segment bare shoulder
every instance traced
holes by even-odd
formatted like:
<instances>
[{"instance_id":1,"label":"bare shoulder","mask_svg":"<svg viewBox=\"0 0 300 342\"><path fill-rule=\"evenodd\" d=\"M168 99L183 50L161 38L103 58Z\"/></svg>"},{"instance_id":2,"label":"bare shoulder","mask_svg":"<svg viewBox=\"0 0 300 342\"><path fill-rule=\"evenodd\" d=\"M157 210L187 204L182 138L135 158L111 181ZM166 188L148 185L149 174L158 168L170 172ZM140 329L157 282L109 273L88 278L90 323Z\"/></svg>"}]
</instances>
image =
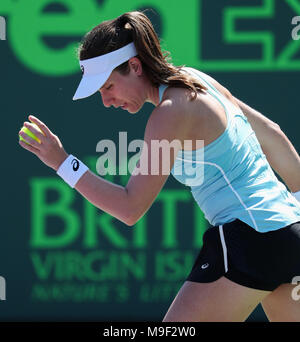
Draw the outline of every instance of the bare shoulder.
<instances>
[{"instance_id":1,"label":"bare shoulder","mask_svg":"<svg viewBox=\"0 0 300 342\"><path fill-rule=\"evenodd\" d=\"M154 109L150 116L146 127L148 130L155 131L157 136L162 135L160 136L166 135L166 137L176 139L184 139L184 134L188 123L186 115L189 111L189 102L188 98L189 92L187 89L179 88L173 88L169 87L165 92L163 99L159 105Z\"/></svg>"},{"instance_id":2,"label":"bare shoulder","mask_svg":"<svg viewBox=\"0 0 300 342\"><path fill-rule=\"evenodd\" d=\"M168 87L165 92L162 101L155 109L149 119L146 129L146 133L145 137L152 135L154 130L156 130L155 136L160 135L160 137L167 136L169 140L179 139L182 143L186 140L190 140L194 142L198 140L204 140L209 143L222 133L226 124L226 116L224 112L224 108L220 105L218 101L215 101L204 92L198 94L196 99L191 100L191 93L189 89L183 88Z\"/></svg>"},{"instance_id":3,"label":"bare shoulder","mask_svg":"<svg viewBox=\"0 0 300 342\"><path fill-rule=\"evenodd\" d=\"M159 110L166 111L170 111L170 110L175 113L175 116L189 109L191 102L189 99L190 97L190 92L188 89L182 88L172 87L168 87L165 92L163 98L161 102L157 108Z\"/></svg>"}]
</instances>

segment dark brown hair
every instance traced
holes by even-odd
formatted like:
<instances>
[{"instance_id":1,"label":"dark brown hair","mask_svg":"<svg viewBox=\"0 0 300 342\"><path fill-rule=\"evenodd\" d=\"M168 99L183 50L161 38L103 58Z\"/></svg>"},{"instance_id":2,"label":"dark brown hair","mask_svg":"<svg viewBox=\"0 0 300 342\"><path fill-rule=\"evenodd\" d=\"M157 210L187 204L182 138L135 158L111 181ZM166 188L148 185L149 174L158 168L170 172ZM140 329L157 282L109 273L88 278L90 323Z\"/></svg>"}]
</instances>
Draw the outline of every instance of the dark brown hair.
<instances>
[{"instance_id":1,"label":"dark brown hair","mask_svg":"<svg viewBox=\"0 0 300 342\"><path fill-rule=\"evenodd\" d=\"M159 39L155 31L151 22L145 14L138 11L125 13L114 20L105 21L95 27L89 32L84 37L79 48L79 59L83 60L103 55L118 49L134 41L134 43L145 74L152 84L157 87L162 84L174 87L180 87L189 89L192 93L192 100L197 97L197 91L207 90L203 85L190 75L181 71L182 67L175 66L169 62L169 53L162 52ZM123 75L129 72L128 61L119 66L115 69Z\"/></svg>"}]
</instances>

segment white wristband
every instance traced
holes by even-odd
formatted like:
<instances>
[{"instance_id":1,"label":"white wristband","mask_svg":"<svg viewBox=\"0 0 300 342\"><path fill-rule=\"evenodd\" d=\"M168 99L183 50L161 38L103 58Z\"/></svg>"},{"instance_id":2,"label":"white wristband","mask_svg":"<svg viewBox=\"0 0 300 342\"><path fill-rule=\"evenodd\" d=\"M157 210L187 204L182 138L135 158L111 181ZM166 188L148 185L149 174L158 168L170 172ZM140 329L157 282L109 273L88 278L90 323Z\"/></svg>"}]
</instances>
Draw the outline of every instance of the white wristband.
<instances>
[{"instance_id":1,"label":"white wristband","mask_svg":"<svg viewBox=\"0 0 300 342\"><path fill-rule=\"evenodd\" d=\"M297 192L291 194L294 196L300 203L300 191Z\"/></svg>"},{"instance_id":2,"label":"white wristband","mask_svg":"<svg viewBox=\"0 0 300 342\"><path fill-rule=\"evenodd\" d=\"M89 169L88 167L72 155L69 155L61 165L57 171L57 174L69 185L73 188L74 188L76 184L86 171L90 170Z\"/></svg>"}]
</instances>

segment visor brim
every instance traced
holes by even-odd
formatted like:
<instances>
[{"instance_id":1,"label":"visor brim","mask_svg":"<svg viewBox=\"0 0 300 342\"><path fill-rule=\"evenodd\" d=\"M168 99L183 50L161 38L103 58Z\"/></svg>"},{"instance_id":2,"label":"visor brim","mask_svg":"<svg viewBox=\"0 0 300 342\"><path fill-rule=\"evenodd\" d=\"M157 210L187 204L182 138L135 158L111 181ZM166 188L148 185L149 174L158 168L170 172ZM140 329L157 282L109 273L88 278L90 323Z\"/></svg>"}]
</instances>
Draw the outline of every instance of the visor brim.
<instances>
[{"instance_id":1,"label":"visor brim","mask_svg":"<svg viewBox=\"0 0 300 342\"><path fill-rule=\"evenodd\" d=\"M96 75L83 76L81 80L73 98L73 100L76 100L86 98L94 94L102 87L109 77L111 73L111 71L109 71L104 73Z\"/></svg>"}]
</instances>

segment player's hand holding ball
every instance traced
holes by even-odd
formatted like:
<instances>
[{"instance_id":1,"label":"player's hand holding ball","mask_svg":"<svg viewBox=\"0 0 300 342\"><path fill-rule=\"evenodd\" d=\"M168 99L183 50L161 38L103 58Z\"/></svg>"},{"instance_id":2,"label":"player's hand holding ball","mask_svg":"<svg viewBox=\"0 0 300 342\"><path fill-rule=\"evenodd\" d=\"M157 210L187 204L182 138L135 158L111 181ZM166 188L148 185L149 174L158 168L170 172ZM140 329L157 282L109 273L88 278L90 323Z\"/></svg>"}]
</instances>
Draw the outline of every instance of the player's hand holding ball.
<instances>
[{"instance_id":1,"label":"player's hand holding ball","mask_svg":"<svg viewBox=\"0 0 300 342\"><path fill-rule=\"evenodd\" d=\"M31 115L29 117L30 122L25 122L23 128L20 130L19 135L20 138L19 143L23 148L33 153L43 162L48 166L52 168L56 171L64 160L69 156L64 149L58 137L52 133L46 125L42 121Z\"/></svg>"}]
</instances>

